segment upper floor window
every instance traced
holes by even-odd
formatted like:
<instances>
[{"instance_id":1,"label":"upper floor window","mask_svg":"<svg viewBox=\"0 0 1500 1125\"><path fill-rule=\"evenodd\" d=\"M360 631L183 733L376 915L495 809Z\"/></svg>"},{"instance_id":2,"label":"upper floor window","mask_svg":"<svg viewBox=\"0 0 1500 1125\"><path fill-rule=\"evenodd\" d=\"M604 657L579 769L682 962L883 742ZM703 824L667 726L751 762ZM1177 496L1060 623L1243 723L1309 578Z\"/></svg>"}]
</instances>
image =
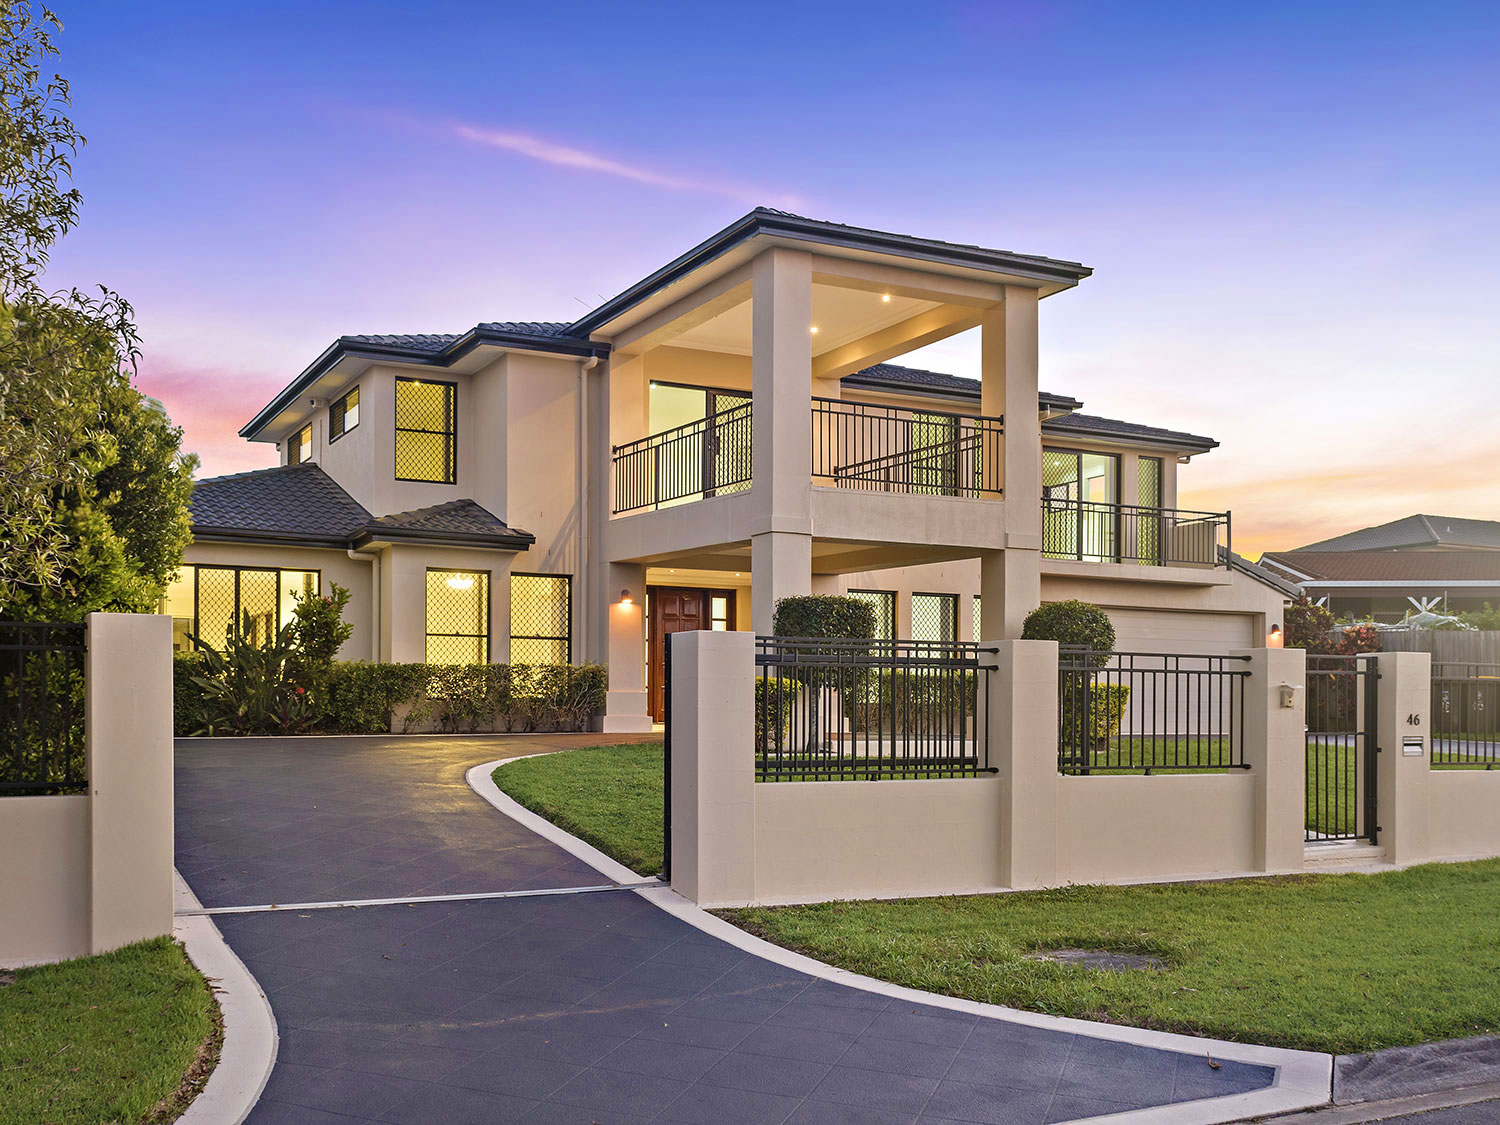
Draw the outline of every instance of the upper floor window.
<instances>
[{"instance_id":1,"label":"upper floor window","mask_svg":"<svg viewBox=\"0 0 1500 1125\"><path fill-rule=\"evenodd\" d=\"M336 441L346 433L357 427L359 420L359 388L355 387L333 402L329 411L329 426L328 433L330 442Z\"/></svg>"},{"instance_id":2,"label":"upper floor window","mask_svg":"<svg viewBox=\"0 0 1500 1125\"><path fill-rule=\"evenodd\" d=\"M453 484L457 483L456 436L456 384L452 383L398 377L395 388L395 477L400 480Z\"/></svg>"},{"instance_id":3,"label":"upper floor window","mask_svg":"<svg viewBox=\"0 0 1500 1125\"><path fill-rule=\"evenodd\" d=\"M295 465L311 459L313 438L312 431L312 425L310 422L294 435L287 439L287 455L286 464Z\"/></svg>"}]
</instances>

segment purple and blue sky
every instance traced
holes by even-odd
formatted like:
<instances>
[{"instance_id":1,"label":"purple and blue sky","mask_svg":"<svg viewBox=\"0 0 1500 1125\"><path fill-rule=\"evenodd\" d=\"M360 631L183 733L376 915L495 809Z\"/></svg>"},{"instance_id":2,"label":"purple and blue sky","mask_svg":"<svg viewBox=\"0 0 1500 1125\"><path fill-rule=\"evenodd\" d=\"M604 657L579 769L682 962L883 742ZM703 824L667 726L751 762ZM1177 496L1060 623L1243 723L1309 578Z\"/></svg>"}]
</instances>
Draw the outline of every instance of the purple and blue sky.
<instances>
[{"instance_id":1,"label":"purple and blue sky","mask_svg":"<svg viewBox=\"0 0 1500 1125\"><path fill-rule=\"evenodd\" d=\"M365 3L63 4L62 71L74 82L75 118L91 142L77 163L84 221L54 257L55 284L109 284L135 303L146 344L139 385L164 401L209 475L272 464L274 450L237 439L236 428L339 334L462 330L481 320L572 319L761 202L821 218L1086 262L1096 276L1042 305L1043 388L1083 398L1089 412L1210 434L1224 446L1183 469L1182 506L1234 510L1237 548L1257 554L1417 511L1500 519L1500 8L1491 3L872 3L826 5ZM977 341L966 335L921 351L910 362L976 375Z\"/></svg>"}]
</instances>

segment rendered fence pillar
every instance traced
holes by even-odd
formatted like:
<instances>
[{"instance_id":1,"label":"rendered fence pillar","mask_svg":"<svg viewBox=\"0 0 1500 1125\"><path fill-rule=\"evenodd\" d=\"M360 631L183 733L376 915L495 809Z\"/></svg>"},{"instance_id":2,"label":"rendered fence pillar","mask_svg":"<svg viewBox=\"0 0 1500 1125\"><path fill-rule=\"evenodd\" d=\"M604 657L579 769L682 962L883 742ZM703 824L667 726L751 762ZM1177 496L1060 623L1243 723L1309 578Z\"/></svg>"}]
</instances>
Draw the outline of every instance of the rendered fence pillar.
<instances>
[{"instance_id":1,"label":"rendered fence pillar","mask_svg":"<svg viewBox=\"0 0 1500 1125\"><path fill-rule=\"evenodd\" d=\"M1373 658L1378 672L1376 729L1373 744L1379 747L1377 771L1377 843L1384 847L1388 862L1409 863L1430 859L1428 786L1431 768L1431 654L1414 652L1379 653Z\"/></svg>"},{"instance_id":2,"label":"rendered fence pillar","mask_svg":"<svg viewBox=\"0 0 1500 1125\"><path fill-rule=\"evenodd\" d=\"M96 613L87 616L86 691L86 749L90 803L90 948L95 954L172 932L173 784L171 621L170 616Z\"/></svg>"},{"instance_id":3,"label":"rendered fence pillar","mask_svg":"<svg viewBox=\"0 0 1500 1125\"><path fill-rule=\"evenodd\" d=\"M609 733L649 732L652 728L645 669L645 568L637 564L610 564L605 569L605 588L602 595L606 604L608 680L605 714L602 719L602 731ZM622 600L622 591L630 600Z\"/></svg>"},{"instance_id":4,"label":"rendered fence pillar","mask_svg":"<svg viewBox=\"0 0 1500 1125\"><path fill-rule=\"evenodd\" d=\"M1249 766L1254 790L1254 869L1267 872L1303 871L1305 846L1305 809L1307 776L1305 672L1305 651L1298 649L1259 649L1237 651L1231 655L1249 657L1249 677L1245 682L1243 706L1244 759Z\"/></svg>"},{"instance_id":5,"label":"rendered fence pillar","mask_svg":"<svg viewBox=\"0 0 1500 1125\"><path fill-rule=\"evenodd\" d=\"M672 673L670 726L671 736L671 880L673 889L703 906L746 904L756 899L754 743L754 637L747 632L679 632L670 637Z\"/></svg>"},{"instance_id":6,"label":"rendered fence pillar","mask_svg":"<svg viewBox=\"0 0 1500 1125\"><path fill-rule=\"evenodd\" d=\"M996 671L989 676L990 764L1003 780L1002 835L1001 882L1012 889L1054 886L1057 879L1058 723L1058 645L1052 641L1007 640L984 642L983 647L999 649L994 656Z\"/></svg>"}]
</instances>

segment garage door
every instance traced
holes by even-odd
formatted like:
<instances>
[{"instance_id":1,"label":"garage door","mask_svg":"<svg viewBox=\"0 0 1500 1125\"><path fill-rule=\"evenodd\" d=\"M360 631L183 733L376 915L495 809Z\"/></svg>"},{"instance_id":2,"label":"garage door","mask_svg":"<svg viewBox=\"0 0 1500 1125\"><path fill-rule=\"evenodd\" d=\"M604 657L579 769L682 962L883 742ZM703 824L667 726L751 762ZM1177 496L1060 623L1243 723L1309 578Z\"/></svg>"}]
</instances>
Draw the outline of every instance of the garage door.
<instances>
[{"instance_id":1,"label":"garage door","mask_svg":"<svg viewBox=\"0 0 1500 1125\"><path fill-rule=\"evenodd\" d=\"M1254 617L1243 614L1221 614L1109 609L1108 614L1116 627L1118 651L1202 654L1222 654L1232 650L1255 647Z\"/></svg>"}]
</instances>

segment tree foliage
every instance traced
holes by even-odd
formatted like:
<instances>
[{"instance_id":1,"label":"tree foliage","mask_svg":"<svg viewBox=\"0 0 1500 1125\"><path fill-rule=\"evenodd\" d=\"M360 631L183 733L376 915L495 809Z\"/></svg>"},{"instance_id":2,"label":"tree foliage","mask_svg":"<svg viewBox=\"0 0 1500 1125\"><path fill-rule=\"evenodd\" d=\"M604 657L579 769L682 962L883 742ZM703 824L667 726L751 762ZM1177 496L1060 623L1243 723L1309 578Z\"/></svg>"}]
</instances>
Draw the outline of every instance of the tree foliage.
<instances>
[{"instance_id":1,"label":"tree foliage","mask_svg":"<svg viewBox=\"0 0 1500 1125\"><path fill-rule=\"evenodd\" d=\"M66 79L46 71L57 52L50 35L62 26L53 13L20 0L0 8L0 616L75 619L92 610L150 611L179 563L189 537L186 505L195 460L180 453L181 431L130 382L140 350L131 305L103 286L93 296L74 289L48 293L42 281L52 248L78 221L81 196L70 184L73 158L85 141L69 119L70 93Z\"/></svg>"}]
</instances>

